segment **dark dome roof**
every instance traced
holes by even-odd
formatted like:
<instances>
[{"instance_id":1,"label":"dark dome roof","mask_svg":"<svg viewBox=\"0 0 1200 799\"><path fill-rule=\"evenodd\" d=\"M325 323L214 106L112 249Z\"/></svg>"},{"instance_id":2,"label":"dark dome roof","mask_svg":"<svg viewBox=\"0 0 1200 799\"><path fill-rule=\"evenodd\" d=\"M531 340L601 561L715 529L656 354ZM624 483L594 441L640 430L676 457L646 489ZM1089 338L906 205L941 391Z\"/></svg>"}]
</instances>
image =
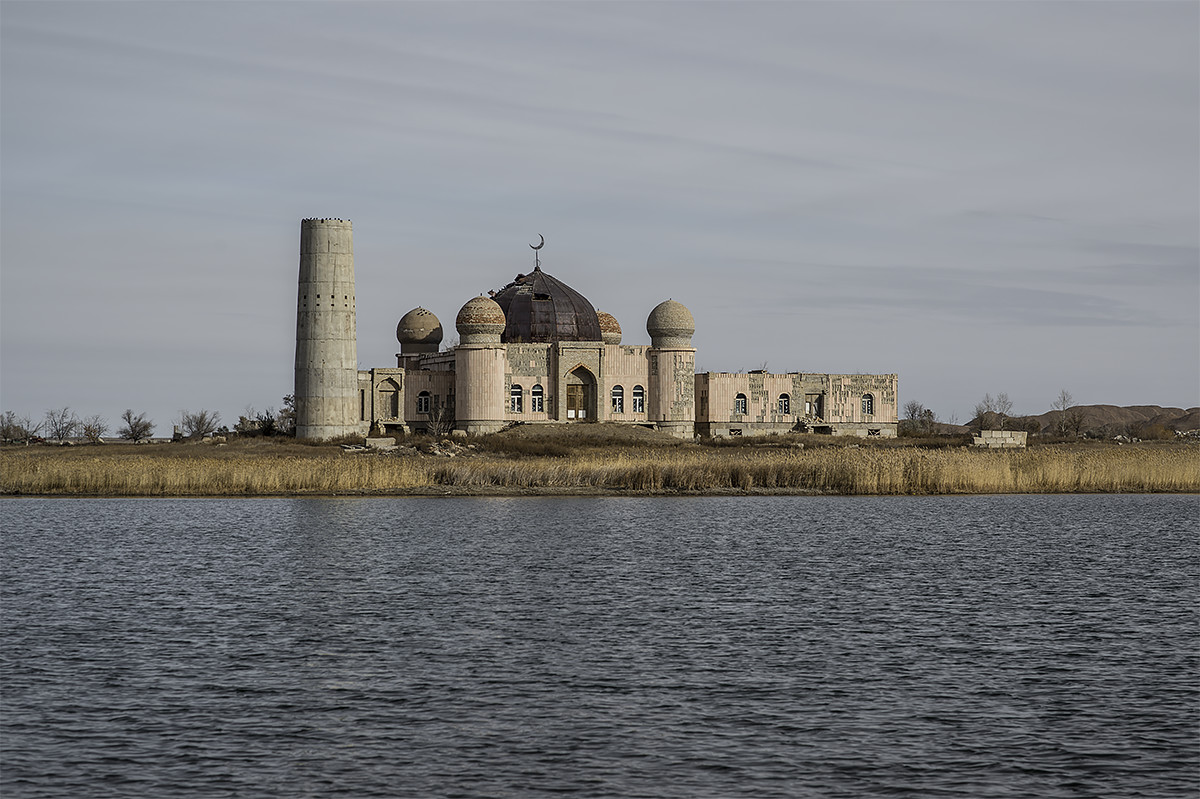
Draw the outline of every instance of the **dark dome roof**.
<instances>
[{"instance_id":1,"label":"dark dome roof","mask_svg":"<svg viewBox=\"0 0 1200 799\"><path fill-rule=\"evenodd\" d=\"M591 303L578 292L537 268L529 275L518 275L515 280L496 294L493 298L505 313L506 326L501 338L504 343L545 343L557 341L602 341L602 334L597 314Z\"/></svg>"}]
</instances>

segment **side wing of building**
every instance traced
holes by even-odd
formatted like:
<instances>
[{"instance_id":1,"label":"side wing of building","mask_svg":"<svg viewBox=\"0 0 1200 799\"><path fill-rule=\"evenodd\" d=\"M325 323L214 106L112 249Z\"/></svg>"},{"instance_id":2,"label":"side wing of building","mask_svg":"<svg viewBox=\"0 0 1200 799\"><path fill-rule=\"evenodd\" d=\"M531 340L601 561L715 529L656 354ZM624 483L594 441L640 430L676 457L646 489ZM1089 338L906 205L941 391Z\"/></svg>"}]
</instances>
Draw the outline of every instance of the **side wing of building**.
<instances>
[{"instance_id":1,"label":"side wing of building","mask_svg":"<svg viewBox=\"0 0 1200 799\"><path fill-rule=\"evenodd\" d=\"M800 373L774 374L756 371L748 373L701 373L696 375L696 433L701 436L746 436L797 431L844 435L896 437L898 428L898 375L863 375Z\"/></svg>"}]
</instances>

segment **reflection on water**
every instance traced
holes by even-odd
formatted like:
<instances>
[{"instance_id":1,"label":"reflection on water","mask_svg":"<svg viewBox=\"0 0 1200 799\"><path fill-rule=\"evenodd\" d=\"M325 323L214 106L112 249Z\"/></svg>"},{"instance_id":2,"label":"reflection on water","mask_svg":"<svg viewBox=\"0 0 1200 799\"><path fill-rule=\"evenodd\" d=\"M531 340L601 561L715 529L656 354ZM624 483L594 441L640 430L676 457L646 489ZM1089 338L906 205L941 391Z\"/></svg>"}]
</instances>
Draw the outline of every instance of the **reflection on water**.
<instances>
[{"instance_id":1,"label":"reflection on water","mask_svg":"<svg viewBox=\"0 0 1200 799\"><path fill-rule=\"evenodd\" d=\"M5 797L248 796L541 796L767 797L962 796L967 797L1196 796L1197 786L1197 498L1148 496L952 498L506 499L4 500L0 793Z\"/></svg>"}]
</instances>

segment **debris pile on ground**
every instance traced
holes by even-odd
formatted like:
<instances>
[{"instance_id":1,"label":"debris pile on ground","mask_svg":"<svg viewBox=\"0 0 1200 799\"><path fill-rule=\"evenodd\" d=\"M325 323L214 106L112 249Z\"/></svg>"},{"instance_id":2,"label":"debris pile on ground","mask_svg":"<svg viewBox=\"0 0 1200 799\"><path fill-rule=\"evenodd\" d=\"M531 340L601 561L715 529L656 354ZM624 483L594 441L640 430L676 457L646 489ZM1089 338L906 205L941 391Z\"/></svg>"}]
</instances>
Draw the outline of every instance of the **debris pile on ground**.
<instances>
[{"instance_id":1,"label":"debris pile on ground","mask_svg":"<svg viewBox=\"0 0 1200 799\"><path fill-rule=\"evenodd\" d=\"M428 454L435 456L450 457L455 457L473 453L476 448L476 444L468 444L464 445L443 438L441 441L430 444L428 448Z\"/></svg>"}]
</instances>

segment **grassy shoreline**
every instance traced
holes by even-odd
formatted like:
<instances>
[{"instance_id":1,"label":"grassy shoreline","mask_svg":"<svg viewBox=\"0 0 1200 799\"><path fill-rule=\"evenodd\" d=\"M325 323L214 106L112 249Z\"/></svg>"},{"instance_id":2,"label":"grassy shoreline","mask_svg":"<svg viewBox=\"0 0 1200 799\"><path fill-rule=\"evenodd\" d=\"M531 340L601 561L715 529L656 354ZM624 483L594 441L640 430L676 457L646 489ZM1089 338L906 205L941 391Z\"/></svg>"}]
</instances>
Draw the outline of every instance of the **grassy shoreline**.
<instances>
[{"instance_id":1,"label":"grassy shoreline","mask_svg":"<svg viewBox=\"0 0 1200 799\"><path fill-rule=\"evenodd\" d=\"M436 495L753 495L776 494L903 495L1031 493L1200 493L1200 451L1194 446L1042 446L1023 451L983 451L965 448L875 447L770 448L752 447L718 448L687 446L583 447L567 456L466 451L462 457L443 457L407 450L400 454L348 453L334 447L165 445L56 448L6 448L0 451L0 496L228 496Z\"/></svg>"}]
</instances>

